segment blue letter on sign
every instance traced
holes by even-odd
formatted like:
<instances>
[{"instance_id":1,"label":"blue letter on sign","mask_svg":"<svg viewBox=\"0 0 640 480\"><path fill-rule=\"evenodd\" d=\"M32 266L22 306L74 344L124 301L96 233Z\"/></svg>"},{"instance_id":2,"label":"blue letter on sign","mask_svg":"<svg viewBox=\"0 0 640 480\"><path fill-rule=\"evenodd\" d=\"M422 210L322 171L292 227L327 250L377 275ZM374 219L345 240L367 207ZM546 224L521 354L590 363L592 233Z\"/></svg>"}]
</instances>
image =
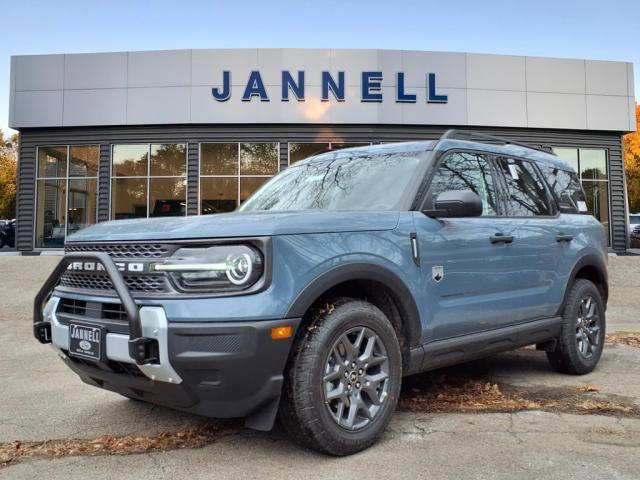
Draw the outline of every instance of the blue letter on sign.
<instances>
[{"instance_id":1,"label":"blue letter on sign","mask_svg":"<svg viewBox=\"0 0 640 480\"><path fill-rule=\"evenodd\" d=\"M448 103L448 95L436 95L436 77L435 73L428 73L428 88L427 103Z\"/></svg>"},{"instance_id":2,"label":"blue letter on sign","mask_svg":"<svg viewBox=\"0 0 640 480\"><path fill-rule=\"evenodd\" d=\"M382 72L362 72L362 85L361 102L382 102L383 98L381 91Z\"/></svg>"},{"instance_id":3,"label":"blue letter on sign","mask_svg":"<svg viewBox=\"0 0 640 480\"><path fill-rule=\"evenodd\" d=\"M322 92L321 101L329 101L329 91L330 89L337 101L342 102L345 100L345 76L344 72L338 72L338 83L336 83L329 72L323 70L322 75Z\"/></svg>"},{"instance_id":4,"label":"blue letter on sign","mask_svg":"<svg viewBox=\"0 0 640 480\"><path fill-rule=\"evenodd\" d=\"M289 71L282 71L282 101L289 101L289 90L291 90L295 96L298 101L304 101L305 99L304 89L305 89L305 71L298 71L298 80L297 85Z\"/></svg>"},{"instance_id":5,"label":"blue letter on sign","mask_svg":"<svg viewBox=\"0 0 640 480\"><path fill-rule=\"evenodd\" d=\"M405 77L403 72L397 72L396 91L396 102L403 103L416 103L417 99L416 94L405 93Z\"/></svg>"},{"instance_id":6,"label":"blue letter on sign","mask_svg":"<svg viewBox=\"0 0 640 480\"><path fill-rule=\"evenodd\" d=\"M242 101L251 101L253 96L258 96L262 102L269 101L265 88L264 84L259 71L252 71L246 86L244 93L242 97Z\"/></svg>"},{"instance_id":7,"label":"blue letter on sign","mask_svg":"<svg viewBox=\"0 0 640 480\"><path fill-rule=\"evenodd\" d=\"M223 71L223 83L222 90L217 87L212 87L212 94L214 99L221 102L226 101L230 98L231 94L231 71Z\"/></svg>"}]
</instances>

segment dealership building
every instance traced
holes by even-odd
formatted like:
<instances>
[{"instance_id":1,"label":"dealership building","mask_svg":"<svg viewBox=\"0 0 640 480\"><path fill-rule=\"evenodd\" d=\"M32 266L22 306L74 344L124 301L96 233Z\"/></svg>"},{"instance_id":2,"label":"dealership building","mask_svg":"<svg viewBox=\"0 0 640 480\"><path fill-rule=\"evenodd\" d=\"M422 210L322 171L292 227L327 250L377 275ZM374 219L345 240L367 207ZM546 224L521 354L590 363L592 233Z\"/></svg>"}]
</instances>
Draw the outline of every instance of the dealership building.
<instances>
[{"instance_id":1,"label":"dealership building","mask_svg":"<svg viewBox=\"0 0 640 480\"><path fill-rule=\"evenodd\" d=\"M413 51L316 49L210 49L190 50L15 56L11 60L10 113L9 126L20 131L16 247L25 253L63 248L65 237L91 224L112 219L183 215L202 215L233 210L271 176L314 153L351 146L437 138L448 128L461 128L491 134L552 151L577 168L587 197L589 210L607 227L611 249L624 251L628 242L628 216L622 153L622 136L635 128L633 72L631 63L592 60Z\"/></svg>"}]
</instances>

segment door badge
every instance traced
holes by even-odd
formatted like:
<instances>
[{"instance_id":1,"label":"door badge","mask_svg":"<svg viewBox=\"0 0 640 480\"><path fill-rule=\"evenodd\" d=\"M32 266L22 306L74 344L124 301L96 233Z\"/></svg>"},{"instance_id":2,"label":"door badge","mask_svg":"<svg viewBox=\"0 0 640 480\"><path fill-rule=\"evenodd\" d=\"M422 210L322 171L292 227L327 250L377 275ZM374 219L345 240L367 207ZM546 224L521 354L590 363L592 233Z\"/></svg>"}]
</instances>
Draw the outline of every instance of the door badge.
<instances>
[{"instance_id":1,"label":"door badge","mask_svg":"<svg viewBox=\"0 0 640 480\"><path fill-rule=\"evenodd\" d=\"M437 283L439 283L444 277L444 270L443 266L432 266L432 279Z\"/></svg>"}]
</instances>

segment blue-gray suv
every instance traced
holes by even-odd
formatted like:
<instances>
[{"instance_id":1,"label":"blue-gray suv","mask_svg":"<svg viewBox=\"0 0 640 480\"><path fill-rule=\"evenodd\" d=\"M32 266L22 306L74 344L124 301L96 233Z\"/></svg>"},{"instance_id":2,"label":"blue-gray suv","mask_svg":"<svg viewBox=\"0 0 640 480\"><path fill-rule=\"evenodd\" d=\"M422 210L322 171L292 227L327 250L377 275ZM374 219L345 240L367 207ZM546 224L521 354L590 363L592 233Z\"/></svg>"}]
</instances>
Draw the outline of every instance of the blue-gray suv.
<instances>
[{"instance_id":1,"label":"blue-gray suv","mask_svg":"<svg viewBox=\"0 0 640 480\"><path fill-rule=\"evenodd\" d=\"M246 417L246 426L269 431L277 417L295 440L331 455L349 455L373 444L386 427L395 408L403 376L466 361L532 344L545 352L554 370L582 375L594 369L603 350L607 295L607 239L602 225L588 213L579 179L568 164L548 152L477 133L450 130L436 141L387 144L323 153L290 166L263 186L235 212L208 216L106 222L81 231L68 238L65 256L37 295L34 312L34 334L39 341L53 345L65 363L87 383L129 397L211 417Z\"/></svg>"}]
</instances>

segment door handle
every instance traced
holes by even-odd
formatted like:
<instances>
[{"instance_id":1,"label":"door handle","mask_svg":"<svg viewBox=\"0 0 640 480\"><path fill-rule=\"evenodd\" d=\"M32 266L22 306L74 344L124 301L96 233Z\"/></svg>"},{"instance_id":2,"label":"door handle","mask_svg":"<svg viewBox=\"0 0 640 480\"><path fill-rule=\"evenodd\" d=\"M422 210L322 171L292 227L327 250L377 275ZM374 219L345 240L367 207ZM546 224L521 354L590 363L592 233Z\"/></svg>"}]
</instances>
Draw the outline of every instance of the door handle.
<instances>
[{"instance_id":1,"label":"door handle","mask_svg":"<svg viewBox=\"0 0 640 480\"><path fill-rule=\"evenodd\" d=\"M559 242L570 242L573 240L573 236L571 235L560 233L556 235L556 241Z\"/></svg>"},{"instance_id":2,"label":"door handle","mask_svg":"<svg viewBox=\"0 0 640 480\"><path fill-rule=\"evenodd\" d=\"M493 244L499 243L503 243L507 244L513 242L514 237L510 235L505 235L501 233L496 233L490 237L490 242Z\"/></svg>"}]
</instances>

